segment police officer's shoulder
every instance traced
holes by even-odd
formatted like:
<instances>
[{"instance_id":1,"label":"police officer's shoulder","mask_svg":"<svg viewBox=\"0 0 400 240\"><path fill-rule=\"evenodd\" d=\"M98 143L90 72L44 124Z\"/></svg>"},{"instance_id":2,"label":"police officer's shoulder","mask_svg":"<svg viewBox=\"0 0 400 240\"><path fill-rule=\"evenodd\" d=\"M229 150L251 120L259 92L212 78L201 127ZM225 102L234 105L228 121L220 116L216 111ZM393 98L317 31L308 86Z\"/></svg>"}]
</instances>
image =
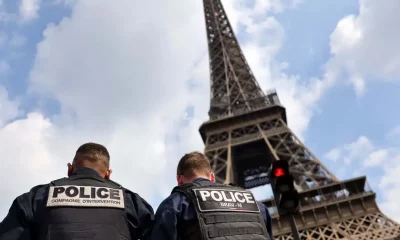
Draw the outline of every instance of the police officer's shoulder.
<instances>
[{"instance_id":1,"label":"police officer's shoulder","mask_svg":"<svg viewBox=\"0 0 400 240\"><path fill-rule=\"evenodd\" d=\"M182 192L176 191L174 192L172 192L167 198L162 201L162 203L166 203L171 204L178 199L182 199L186 197Z\"/></svg>"},{"instance_id":2,"label":"police officer's shoulder","mask_svg":"<svg viewBox=\"0 0 400 240\"><path fill-rule=\"evenodd\" d=\"M25 204L29 204L31 201L38 193L43 192L43 193L46 191L47 187L50 184L42 184L33 187L27 192L25 192L16 197L16 201L25 205Z\"/></svg>"},{"instance_id":3,"label":"police officer's shoulder","mask_svg":"<svg viewBox=\"0 0 400 240\"><path fill-rule=\"evenodd\" d=\"M128 197L134 201L139 200L139 201L144 200L139 194L130 190L126 188L123 188L127 197Z\"/></svg>"},{"instance_id":4,"label":"police officer's shoulder","mask_svg":"<svg viewBox=\"0 0 400 240\"><path fill-rule=\"evenodd\" d=\"M33 187L28 191L21 194L14 199L13 205L21 211L22 211L24 215L26 220L31 220L33 217L34 208L33 204L35 204L35 200L43 200L45 196L46 191L48 188L49 184L40 184L42 185L37 185Z\"/></svg>"},{"instance_id":5,"label":"police officer's shoulder","mask_svg":"<svg viewBox=\"0 0 400 240\"><path fill-rule=\"evenodd\" d=\"M184 202L187 201L187 197L181 192L177 191L173 191L171 194L160 203L157 209L157 212L161 212L165 210L171 210L175 211L176 209L180 209L180 205Z\"/></svg>"},{"instance_id":6,"label":"police officer's shoulder","mask_svg":"<svg viewBox=\"0 0 400 240\"><path fill-rule=\"evenodd\" d=\"M128 189L124 187L120 184L116 182L109 179L107 181L111 184L115 186L113 187L119 188L123 190L125 194L125 198L127 198L133 201L139 197L140 199L140 197L137 193L133 192Z\"/></svg>"},{"instance_id":7,"label":"police officer's shoulder","mask_svg":"<svg viewBox=\"0 0 400 240\"><path fill-rule=\"evenodd\" d=\"M111 184L115 186L113 187L119 188L123 190L125 194L125 196L133 200L134 199L138 197L140 197L137 193L133 192L130 190L124 187L120 184L114 181L108 179L107 181Z\"/></svg>"},{"instance_id":8,"label":"police officer's shoulder","mask_svg":"<svg viewBox=\"0 0 400 240\"><path fill-rule=\"evenodd\" d=\"M194 182L189 182L191 183L186 183L179 186L174 187L171 192L171 194L176 193L181 194L185 194L185 192L189 189L193 188L194 187L198 187L202 186L198 183Z\"/></svg>"},{"instance_id":9,"label":"police officer's shoulder","mask_svg":"<svg viewBox=\"0 0 400 240\"><path fill-rule=\"evenodd\" d=\"M62 181L60 180L68 179L64 177L64 178L57 179L52 181L48 183L37 185L31 188L29 192L28 192L25 194L31 198L36 197L34 196L40 195L37 197L44 197L44 195L48 189L51 184L57 181Z\"/></svg>"},{"instance_id":10,"label":"police officer's shoulder","mask_svg":"<svg viewBox=\"0 0 400 240\"><path fill-rule=\"evenodd\" d=\"M61 177L63 178L56 179L51 181L50 184L42 184L46 186L58 183L61 183L65 181L68 181L69 178L67 177Z\"/></svg>"},{"instance_id":11,"label":"police officer's shoulder","mask_svg":"<svg viewBox=\"0 0 400 240\"><path fill-rule=\"evenodd\" d=\"M112 180L108 179L107 181L112 184L119 188L121 188L125 189L126 188L122 188L124 187L120 184Z\"/></svg>"},{"instance_id":12,"label":"police officer's shoulder","mask_svg":"<svg viewBox=\"0 0 400 240\"><path fill-rule=\"evenodd\" d=\"M34 193L35 193L42 190L46 190L49 185L49 183L45 183L47 184L43 184L37 185L31 188L29 192Z\"/></svg>"},{"instance_id":13,"label":"police officer's shoulder","mask_svg":"<svg viewBox=\"0 0 400 240\"><path fill-rule=\"evenodd\" d=\"M191 182L178 186L174 187L170 195L166 200L169 201L177 201L177 199L180 199L181 201L187 199L188 196L189 198L189 195L193 194L192 190L198 188L206 187L207 186L202 186L202 184L195 182Z\"/></svg>"},{"instance_id":14,"label":"police officer's shoulder","mask_svg":"<svg viewBox=\"0 0 400 240\"><path fill-rule=\"evenodd\" d=\"M137 193L125 188L121 185L116 182L109 180L112 183L117 187L123 189L125 197L128 201L130 201L137 207L143 207L153 211L153 210L150 204L143 198Z\"/></svg>"}]
</instances>

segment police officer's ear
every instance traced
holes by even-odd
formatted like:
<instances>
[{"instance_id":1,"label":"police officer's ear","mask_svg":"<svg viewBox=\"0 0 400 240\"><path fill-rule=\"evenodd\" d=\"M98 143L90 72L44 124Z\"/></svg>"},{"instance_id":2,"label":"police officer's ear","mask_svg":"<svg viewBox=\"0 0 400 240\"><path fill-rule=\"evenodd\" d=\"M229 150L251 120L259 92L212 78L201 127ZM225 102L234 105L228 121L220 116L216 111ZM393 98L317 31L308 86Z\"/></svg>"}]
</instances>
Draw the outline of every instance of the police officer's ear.
<instances>
[{"instance_id":1,"label":"police officer's ear","mask_svg":"<svg viewBox=\"0 0 400 240\"><path fill-rule=\"evenodd\" d=\"M183 180L184 176L182 175L177 175L177 180L178 186L185 184L184 183L184 178Z\"/></svg>"},{"instance_id":2,"label":"police officer's ear","mask_svg":"<svg viewBox=\"0 0 400 240\"><path fill-rule=\"evenodd\" d=\"M210 177L210 181L215 182L215 174L212 172L211 171Z\"/></svg>"},{"instance_id":3,"label":"police officer's ear","mask_svg":"<svg viewBox=\"0 0 400 240\"><path fill-rule=\"evenodd\" d=\"M73 174L74 169L72 164L70 163L68 163L67 166L68 166L67 175L68 177L71 176L72 172Z\"/></svg>"},{"instance_id":4,"label":"police officer's ear","mask_svg":"<svg viewBox=\"0 0 400 240\"><path fill-rule=\"evenodd\" d=\"M110 174L111 176L112 170L110 169L106 171L104 178L109 180L110 178Z\"/></svg>"}]
</instances>

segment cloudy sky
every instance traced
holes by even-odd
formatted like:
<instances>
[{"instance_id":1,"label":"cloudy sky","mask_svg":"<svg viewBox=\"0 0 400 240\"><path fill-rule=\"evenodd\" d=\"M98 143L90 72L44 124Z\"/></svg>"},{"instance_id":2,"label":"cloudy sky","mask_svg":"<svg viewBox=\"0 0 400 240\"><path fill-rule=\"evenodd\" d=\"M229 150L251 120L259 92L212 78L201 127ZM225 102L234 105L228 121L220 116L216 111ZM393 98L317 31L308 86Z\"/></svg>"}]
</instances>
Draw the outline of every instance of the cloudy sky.
<instances>
[{"instance_id":1,"label":"cloudy sky","mask_svg":"<svg viewBox=\"0 0 400 240\"><path fill-rule=\"evenodd\" d=\"M209 78L207 45L201 0L117 0L0 0L0 220L5 216L14 198L37 184L42 184L66 175L66 164L72 160L75 151L81 144L90 141L105 144L110 150L113 179L143 196L156 209L160 201L168 195L175 182L174 169L179 158L188 151L204 149L198 131L200 124L208 119L209 95ZM400 195L400 112L397 108L400 97L400 35L398 31L400 0L375 1L371 0L222 0L248 62L264 90L275 88L287 110L289 126L324 163L341 179L366 175L373 190L377 192L377 200L381 209L389 216L400 221L400 205L396 204ZM267 191L257 189L256 195L259 199L269 197Z\"/></svg>"}]
</instances>

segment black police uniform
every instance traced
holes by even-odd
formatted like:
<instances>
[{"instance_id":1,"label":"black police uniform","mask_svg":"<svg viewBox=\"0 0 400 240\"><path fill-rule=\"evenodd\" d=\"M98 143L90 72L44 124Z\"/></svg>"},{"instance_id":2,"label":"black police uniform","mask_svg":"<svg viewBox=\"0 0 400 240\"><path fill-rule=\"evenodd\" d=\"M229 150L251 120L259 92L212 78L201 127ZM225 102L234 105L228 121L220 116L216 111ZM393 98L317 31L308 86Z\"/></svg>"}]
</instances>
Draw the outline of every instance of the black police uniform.
<instances>
[{"instance_id":1,"label":"black police uniform","mask_svg":"<svg viewBox=\"0 0 400 240\"><path fill-rule=\"evenodd\" d=\"M103 178L93 169L81 168L76 171L68 178L64 178L53 181L49 184L36 186L31 191L20 196L15 199L6 218L0 224L0 240L23 239L52 240L94 239L99 240L124 240L149 239L154 220L154 213L152 207L138 195L126 189L114 182Z\"/></svg>"},{"instance_id":2,"label":"black police uniform","mask_svg":"<svg viewBox=\"0 0 400 240\"><path fill-rule=\"evenodd\" d=\"M178 192L187 198L189 204L193 206L197 217L192 216L185 203L173 197L159 207L163 209L157 212L158 221L162 222L169 221L175 221L176 227L176 234L169 228L173 225L168 222L165 227L156 225L153 232L153 239L172 239L177 238L185 240L269 240L270 236L266 228L264 218L260 212L259 205L255 200L253 195L250 191L227 185L218 184L200 179L191 183L176 187L172 190L171 197ZM172 215L180 215L175 217Z\"/></svg>"}]
</instances>

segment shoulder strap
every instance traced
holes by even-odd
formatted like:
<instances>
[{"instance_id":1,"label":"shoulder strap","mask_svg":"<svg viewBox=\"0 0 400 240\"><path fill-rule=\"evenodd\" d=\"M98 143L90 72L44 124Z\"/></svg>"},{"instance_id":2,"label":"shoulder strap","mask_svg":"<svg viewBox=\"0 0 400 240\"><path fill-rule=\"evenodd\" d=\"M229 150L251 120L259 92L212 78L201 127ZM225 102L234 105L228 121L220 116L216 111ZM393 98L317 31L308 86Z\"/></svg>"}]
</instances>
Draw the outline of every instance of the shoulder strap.
<instances>
[{"instance_id":1,"label":"shoulder strap","mask_svg":"<svg viewBox=\"0 0 400 240\"><path fill-rule=\"evenodd\" d=\"M62 178L51 181L49 185L52 186L56 186L61 184L67 180L69 179L66 177L64 177Z\"/></svg>"},{"instance_id":2,"label":"shoulder strap","mask_svg":"<svg viewBox=\"0 0 400 240\"><path fill-rule=\"evenodd\" d=\"M187 192L191 190L191 189L195 187L199 187L200 185L199 183L195 182L190 182L192 183L188 183L178 186L174 187L172 191L171 190L171 194L175 192L177 192L181 193L185 195L187 195Z\"/></svg>"},{"instance_id":3,"label":"shoulder strap","mask_svg":"<svg viewBox=\"0 0 400 240\"><path fill-rule=\"evenodd\" d=\"M116 182L109 179L107 181L110 183L115 185L119 188L124 189L122 185Z\"/></svg>"}]
</instances>

